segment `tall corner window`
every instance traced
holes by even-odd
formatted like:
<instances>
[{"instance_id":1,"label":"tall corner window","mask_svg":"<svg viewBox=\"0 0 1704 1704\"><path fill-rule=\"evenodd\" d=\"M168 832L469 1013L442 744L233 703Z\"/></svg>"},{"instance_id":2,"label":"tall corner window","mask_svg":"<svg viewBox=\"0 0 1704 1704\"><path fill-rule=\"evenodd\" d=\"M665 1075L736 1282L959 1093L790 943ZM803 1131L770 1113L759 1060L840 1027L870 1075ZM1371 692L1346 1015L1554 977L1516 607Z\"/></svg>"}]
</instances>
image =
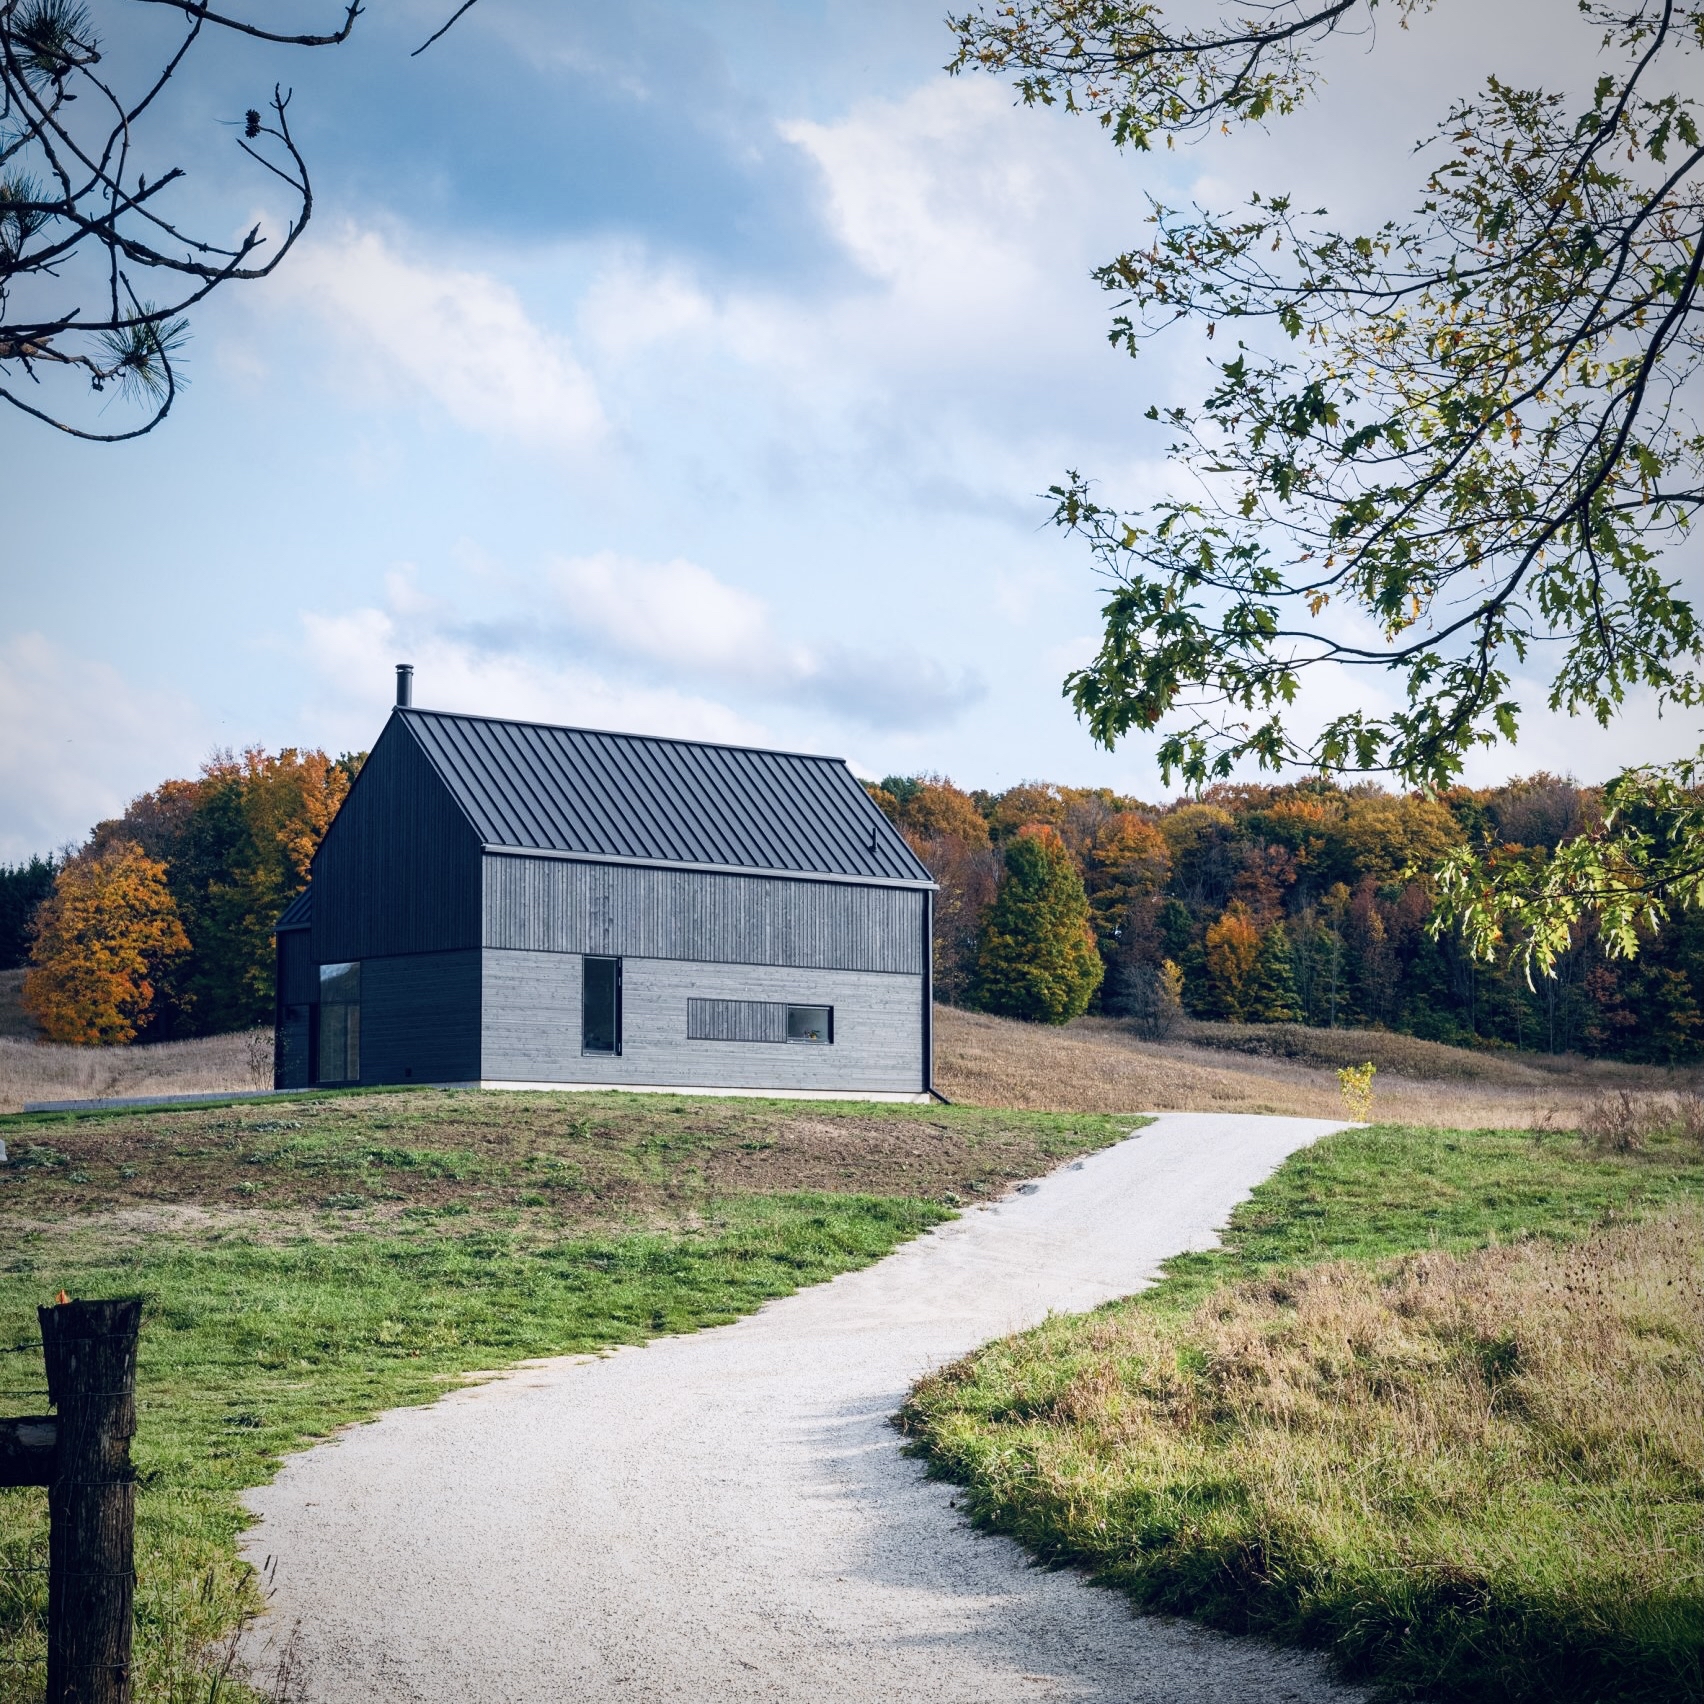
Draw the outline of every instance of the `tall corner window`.
<instances>
[{"instance_id":1,"label":"tall corner window","mask_svg":"<svg viewBox=\"0 0 1704 1704\"><path fill-rule=\"evenodd\" d=\"M618 1055L622 1052L621 1001L622 983L621 960L617 958L586 956L583 961L582 1051L587 1054Z\"/></svg>"},{"instance_id":2,"label":"tall corner window","mask_svg":"<svg viewBox=\"0 0 1704 1704\"><path fill-rule=\"evenodd\" d=\"M321 1084L354 1083L360 1081L360 962L321 964L319 971L319 1013L316 1081Z\"/></svg>"},{"instance_id":3,"label":"tall corner window","mask_svg":"<svg viewBox=\"0 0 1704 1704\"><path fill-rule=\"evenodd\" d=\"M789 1043L820 1044L824 1045L833 1043L833 1007L789 1005L787 1009L787 1039Z\"/></svg>"}]
</instances>

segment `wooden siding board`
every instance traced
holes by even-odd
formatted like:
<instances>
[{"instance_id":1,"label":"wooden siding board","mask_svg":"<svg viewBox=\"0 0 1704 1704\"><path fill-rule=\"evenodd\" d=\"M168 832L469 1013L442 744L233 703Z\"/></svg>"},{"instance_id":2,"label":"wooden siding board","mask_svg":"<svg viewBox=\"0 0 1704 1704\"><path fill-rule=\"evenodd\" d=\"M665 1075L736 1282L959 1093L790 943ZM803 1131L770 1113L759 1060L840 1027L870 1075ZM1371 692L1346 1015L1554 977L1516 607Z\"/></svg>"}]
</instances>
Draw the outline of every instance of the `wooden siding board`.
<instances>
[{"instance_id":1,"label":"wooden siding board","mask_svg":"<svg viewBox=\"0 0 1704 1704\"><path fill-rule=\"evenodd\" d=\"M400 717L391 718L314 858L313 960L315 964L402 954L477 948L480 938L480 844L470 824Z\"/></svg>"},{"instance_id":2,"label":"wooden siding board","mask_svg":"<svg viewBox=\"0 0 1704 1704\"><path fill-rule=\"evenodd\" d=\"M482 990L483 1078L487 1081L597 1083L918 1094L924 1087L917 1044L922 1021L922 976L632 958L623 961L623 1051L618 1057L580 1052L581 955L486 949ZM688 1039L688 1006L694 1000L826 1005L835 1010L835 1040L830 1046Z\"/></svg>"},{"instance_id":3,"label":"wooden siding board","mask_svg":"<svg viewBox=\"0 0 1704 1704\"><path fill-rule=\"evenodd\" d=\"M488 854L484 861L484 942L487 947L510 950L582 953L921 975L924 969L925 895L915 890L857 886Z\"/></svg>"},{"instance_id":4,"label":"wooden siding board","mask_svg":"<svg viewBox=\"0 0 1704 1704\"><path fill-rule=\"evenodd\" d=\"M787 1004L782 1002L691 997L687 1001L687 1040L700 1040L787 1043Z\"/></svg>"}]
</instances>

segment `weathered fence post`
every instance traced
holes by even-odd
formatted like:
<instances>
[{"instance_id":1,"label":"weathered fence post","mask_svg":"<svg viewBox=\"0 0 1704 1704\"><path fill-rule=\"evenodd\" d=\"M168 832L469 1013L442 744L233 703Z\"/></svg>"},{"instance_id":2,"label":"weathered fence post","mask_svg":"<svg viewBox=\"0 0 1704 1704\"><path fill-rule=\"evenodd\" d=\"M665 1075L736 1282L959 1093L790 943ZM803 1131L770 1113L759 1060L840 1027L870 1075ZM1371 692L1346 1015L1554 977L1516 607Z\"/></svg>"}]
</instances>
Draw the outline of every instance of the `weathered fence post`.
<instances>
[{"instance_id":1,"label":"weathered fence post","mask_svg":"<svg viewBox=\"0 0 1704 1704\"><path fill-rule=\"evenodd\" d=\"M39 1309L49 1397L57 1411L54 1472L49 1488L50 1527L47 1704L130 1704L133 1605L134 1481L129 1461L130 1440L135 1430L135 1368L141 1301L71 1301Z\"/></svg>"}]
</instances>

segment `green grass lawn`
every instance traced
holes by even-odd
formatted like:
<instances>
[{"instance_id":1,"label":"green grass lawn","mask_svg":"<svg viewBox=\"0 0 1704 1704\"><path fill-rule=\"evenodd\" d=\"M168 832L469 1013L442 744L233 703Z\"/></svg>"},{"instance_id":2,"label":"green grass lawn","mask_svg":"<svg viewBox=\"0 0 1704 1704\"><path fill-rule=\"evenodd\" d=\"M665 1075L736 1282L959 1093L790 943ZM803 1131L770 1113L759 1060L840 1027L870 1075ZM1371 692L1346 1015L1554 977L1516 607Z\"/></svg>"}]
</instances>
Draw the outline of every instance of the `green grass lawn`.
<instances>
[{"instance_id":1,"label":"green grass lawn","mask_svg":"<svg viewBox=\"0 0 1704 1704\"><path fill-rule=\"evenodd\" d=\"M465 1374L537 1356L590 1351L730 1321L770 1299L873 1261L969 1201L1127 1134L1135 1119L843 1103L700 1100L671 1096L454 1094L415 1091L184 1111L0 1118L11 1157L0 1173L0 1400L7 1414L42 1410L36 1307L62 1287L75 1296L143 1295L146 1305L139 1361L138 1700L206 1704L218 1686L219 1642L255 1602L256 1583L236 1558L241 1490L267 1481L284 1453L391 1406L430 1400ZM13 1659L39 1655L45 1583L33 1568L45 1559L45 1493L0 1492L0 1648ZM0 1701L39 1699L41 1670L0 1663Z\"/></svg>"},{"instance_id":2,"label":"green grass lawn","mask_svg":"<svg viewBox=\"0 0 1704 1704\"><path fill-rule=\"evenodd\" d=\"M1144 1606L1327 1650L1342 1670L1395 1698L1676 1702L1704 1697L1704 1154L1675 1138L1620 1156L1591 1150L1575 1135L1384 1128L1344 1131L1291 1158L1234 1216L1222 1250L1179 1257L1144 1295L992 1344L918 1386L901 1421L937 1472L964 1485L973 1515L1053 1561L1081 1566Z\"/></svg>"}]
</instances>

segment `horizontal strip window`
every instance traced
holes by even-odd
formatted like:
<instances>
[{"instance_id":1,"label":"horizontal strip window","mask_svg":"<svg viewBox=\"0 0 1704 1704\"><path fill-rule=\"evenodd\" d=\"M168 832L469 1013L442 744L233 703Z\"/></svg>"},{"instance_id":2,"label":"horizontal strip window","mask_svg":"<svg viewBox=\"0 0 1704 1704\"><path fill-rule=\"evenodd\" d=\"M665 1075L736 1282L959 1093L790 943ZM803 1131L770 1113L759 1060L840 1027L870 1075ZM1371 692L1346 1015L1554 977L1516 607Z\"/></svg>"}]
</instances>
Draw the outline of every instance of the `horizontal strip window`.
<instances>
[{"instance_id":1,"label":"horizontal strip window","mask_svg":"<svg viewBox=\"0 0 1704 1704\"><path fill-rule=\"evenodd\" d=\"M827 1045L833 1042L833 1007L824 1005L808 1005L777 1002L690 998L687 1003L687 1038L697 1040Z\"/></svg>"}]
</instances>

